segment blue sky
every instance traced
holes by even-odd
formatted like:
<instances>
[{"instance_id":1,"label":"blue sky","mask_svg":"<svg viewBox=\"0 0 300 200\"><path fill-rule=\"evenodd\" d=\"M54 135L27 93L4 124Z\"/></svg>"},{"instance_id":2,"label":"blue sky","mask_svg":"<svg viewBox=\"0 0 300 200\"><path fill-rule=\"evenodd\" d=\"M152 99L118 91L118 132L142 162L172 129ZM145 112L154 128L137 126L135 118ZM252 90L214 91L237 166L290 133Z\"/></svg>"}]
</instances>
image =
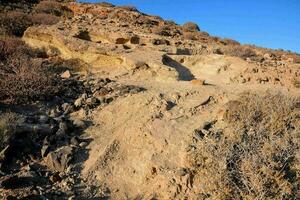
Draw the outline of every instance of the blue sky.
<instances>
[{"instance_id":1,"label":"blue sky","mask_svg":"<svg viewBox=\"0 0 300 200\"><path fill-rule=\"evenodd\" d=\"M133 5L146 14L159 15L165 19L172 20L179 24L183 24L184 22L191 21L198 23L200 29L209 33L212 35L217 36L235 39L244 44L254 44L260 46L272 48L281 48L287 50L291 50L300 53L300 0L108 0L108 2L118 5ZM83 0L86 2L102 2L95 0Z\"/></svg>"}]
</instances>

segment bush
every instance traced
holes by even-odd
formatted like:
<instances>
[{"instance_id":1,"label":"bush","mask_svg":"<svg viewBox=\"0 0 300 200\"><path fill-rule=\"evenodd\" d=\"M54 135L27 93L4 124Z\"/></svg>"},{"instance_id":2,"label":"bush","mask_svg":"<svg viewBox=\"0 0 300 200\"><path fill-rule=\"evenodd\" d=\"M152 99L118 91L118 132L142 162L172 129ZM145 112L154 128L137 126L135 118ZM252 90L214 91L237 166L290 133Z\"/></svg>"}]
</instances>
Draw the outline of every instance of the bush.
<instances>
[{"instance_id":1,"label":"bush","mask_svg":"<svg viewBox=\"0 0 300 200\"><path fill-rule=\"evenodd\" d=\"M117 8L128 11L131 11L138 12L138 9L134 6L128 5L124 5L126 6L118 6Z\"/></svg>"},{"instance_id":2,"label":"bush","mask_svg":"<svg viewBox=\"0 0 300 200\"><path fill-rule=\"evenodd\" d=\"M7 113L0 114L0 152L8 145L9 145L12 140L13 140L15 136L15 132L17 125L23 122L24 120L21 116L15 113L11 112L5 112Z\"/></svg>"},{"instance_id":3,"label":"bush","mask_svg":"<svg viewBox=\"0 0 300 200\"><path fill-rule=\"evenodd\" d=\"M103 7L110 8L116 7L114 5L108 2L99 2L95 4L99 5Z\"/></svg>"},{"instance_id":4,"label":"bush","mask_svg":"<svg viewBox=\"0 0 300 200\"><path fill-rule=\"evenodd\" d=\"M192 32L184 32L183 35L184 39L189 40L197 40L197 34L196 34Z\"/></svg>"},{"instance_id":5,"label":"bush","mask_svg":"<svg viewBox=\"0 0 300 200\"><path fill-rule=\"evenodd\" d=\"M39 25L41 24L46 25L50 25L58 23L60 18L56 16L50 14L42 13L35 13L37 14L33 14L29 16L30 21L34 24Z\"/></svg>"},{"instance_id":6,"label":"bush","mask_svg":"<svg viewBox=\"0 0 300 200\"><path fill-rule=\"evenodd\" d=\"M152 29L152 33L163 36L171 36L170 32L170 28L171 27L164 25L155 27Z\"/></svg>"},{"instance_id":7,"label":"bush","mask_svg":"<svg viewBox=\"0 0 300 200\"><path fill-rule=\"evenodd\" d=\"M0 14L0 27L2 34L7 35L13 35L19 37L23 36L24 33L28 27L35 25L41 25L39 24L49 25L57 23L59 20L59 18L55 16L48 14L43 13L27 14L22 12L12 11L4 14Z\"/></svg>"},{"instance_id":8,"label":"bush","mask_svg":"<svg viewBox=\"0 0 300 200\"><path fill-rule=\"evenodd\" d=\"M241 44L237 41L231 39L225 38L225 40L224 38L222 42L226 45L239 45Z\"/></svg>"},{"instance_id":9,"label":"bush","mask_svg":"<svg viewBox=\"0 0 300 200\"><path fill-rule=\"evenodd\" d=\"M20 37L22 36L25 31L28 27L33 25L29 18L28 19L28 15L22 12L15 11L11 11L13 12L4 13L0 15L0 27L2 31L2 34L10 35L14 35Z\"/></svg>"},{"instance_id":10,"label":"bush","mask_svg":"<svg viewBox=\"0 0 300 200\"><path fill-rule=\"evenodd\" d=\"M191 32L195 32L200 31L200 30L199 26L195 23L191 22L188 22L186 23L182 26L184 31Z\"/></svg>"},{"instance_id":11,"label":"bush","mask_svg":"<svg viewBox=\"0 0 300 200\"><path fill-rule=\"evenodd\" d=\"M0 55L6 57L6 59L1 61L0 66L0 101L11 104L27 104L33 101L39 100L43 100L48 99L57 94L60 90L60 79L57 78L54 72L49 69L41 60L36 58L36 52L28 47L24 44L15 39L6 39L6 41L0 41L1 46L0 51L1 49ZM9 44L13 45L15 49L14 53L11 50Z\"/></svg>"},{"instance_id":12,"label":"bush","mask_svg":"<svg viewBox=\"0 0 300 200\"><path fill-rule=\"evenodd\" d=\"M60 17L63 16L67 17L71 17L73 16L73 12L67 7L65 6L61 3L53 1L42 1L34 7L34 12L39 13L44 13L49 14Z\"/></svg>"},{"instance_id":13,"label":"bush","mask_svg":"<svg viewBox=\"0 0 300 200\"><path fill-rule=\"evenodd\" d=\"M189 157L193 167L196 172L195 179L199 178L199 187L203 196L216 199L300 199L300 134L299 130L300 124L299 114L300 110L300 104L299 99L286 97L281 94L274 95L270 94L263 95L249 94L245 94L239 100L229 102L226 106L227 110L224 115L224 121L231 127L226 132L222 131L214 130L202 137L197 144L197 150Z\"/></svg>"},{"instance_id":14,"label":"bush","mask_svg":"<svg viewBox=\"0 0 300 200\"><path fill-rule=\"evenodd\" d=\"M224 52L227 56L228 55L236 57L239 57L243 59L254 57L258 56L257 55L255 51L249 47L236 45L229 45L224 48Z\"/></svg>"}]
</instances>

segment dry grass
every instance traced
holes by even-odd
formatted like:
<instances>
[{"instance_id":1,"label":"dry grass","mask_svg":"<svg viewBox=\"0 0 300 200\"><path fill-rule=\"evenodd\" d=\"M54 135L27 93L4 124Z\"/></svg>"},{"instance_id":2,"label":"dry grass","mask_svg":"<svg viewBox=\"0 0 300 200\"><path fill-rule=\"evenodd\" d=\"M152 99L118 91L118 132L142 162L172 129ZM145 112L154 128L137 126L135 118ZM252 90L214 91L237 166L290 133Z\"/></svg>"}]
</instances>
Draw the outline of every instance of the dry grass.
<instances>
[{"instance_id":1,"label":"dry grass","mask_svg":"<svg viewBox=\"0 0 300 200\"><path fill-rule=\"evenodd\" d=\"M255 57L257 56L256 52L251 48L246 46L234 45L228 45L223 48L223 52L227 55L233 56L235 57L239 57L243 59Z\"/></svg>"},{"instance_id":2,"label":"dry grass","mask_svg":"<svg viewBox=\"0 0 300 200\"><path fill-rule=\"evenodd\" d=\"M5 112L7 113L0 114L0 151L4 149L14 138L15 136L15 132L17 125L23 122L24 120L21 116L15 113L11 112Z\"/></svg>"},{"instance_id":3,"label":"dry grass","mask_svg":"<svg viewBox=\"0 0 300 200\"><path fill-rule=\"evenodd\" d=\"M58 79L54 71L50 70L48 66L44 65L42 59L37 58L38 51L31 49L18 39L10 39L8 38L4 40L0 40L0 57L5 58L1 60L0 65L0 101L7 103L14 104L26 104L36 100L43 100L48 99L52 97L57 94L60 90L60 79Z\"/></svg>"},{"instance_id":4,"label":"dry grass","mask_svg":"<svg viewBox=\"0 0 300 200\"><path fill-rule=\"evenodd\" d=\"M239 45L241 44L237 41L232 39L226 38L225 37L222 41L222 43L224 43L226 45Z\"/></svg>"},{"instance_id":5,"label":"dry grass","mask_svg":"<svg viewBox=\"0 0 300 200\"><path fill-rule=\"evenodd\" d=\"M231 131L213 131L203 137L197 144L197 148L196 152L191 154L190 161L198 178L202 199L254 199L258 200L271 199L300 199L300 134L299 130L300 124L300 105L299 100L283 96L282 94L273 95L269 94L265 95L245 94L237 101L232 101L227 104L227 111L224 117L225 122L230 126Z\"/></svg>"},{"instance_id":6,"label":"dry grass","mask_svg":"<svg viewBox=\"0 0 300 200\"><path fill-rule=\"evenodd\" d=\"M31 21L29 20L28 15L22 12L14 11L11 12L0 14L0 27L2 34L13 35L20 37L22 36L25 31L29 26L33 25Z\"/></svg>"},{"instance_id":7,"label":"dry grass","mask_svg":"<svg viewBox=\"0 0 300 200\"><path fill-rule=\"evenodd\" d=\"M43 13L27 14L22 12L16 11L13 11L1 14L0 15L0 26L1 34L6 35L13 35L19 37L21 37L28 27L35 25L41 25L39 24L49 25L57 23L59 21L59 17L54 16L54 15Z\"/></svg>"},{"instance_id":8,"label":"dry grass","mask_svg":"<svg viewBox=\"0 0 300 200\"><path fill-rule=\"evenodd\" d=\"M152 31L151 29L152 33L163 36L168 36L172 35L170 33L170 26L166 25L161 25L163 26L157 26L153 28L152 27Z\"/></svg>"},{"instance_id":9,"label":"dry grass","mask_svg":"<svg viewBox=\"0 0 300 200\"><path fill-rule=\"evenodd\" d=\"M73 12L67 7L61 3L53 1L42 1L34 7L34 12L39 13L44 13L49 14L60 17L64 16L65 17L71 17L73 16Z\"/></svg>"}]
</instances>

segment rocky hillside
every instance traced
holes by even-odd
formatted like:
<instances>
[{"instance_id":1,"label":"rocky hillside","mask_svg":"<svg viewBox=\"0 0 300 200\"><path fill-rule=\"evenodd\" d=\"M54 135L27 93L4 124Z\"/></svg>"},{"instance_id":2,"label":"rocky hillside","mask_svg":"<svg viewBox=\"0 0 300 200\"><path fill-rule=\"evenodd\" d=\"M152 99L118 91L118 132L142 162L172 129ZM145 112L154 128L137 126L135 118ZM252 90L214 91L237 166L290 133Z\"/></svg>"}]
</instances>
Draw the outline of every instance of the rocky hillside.
<instances>
[{"instance_id":1,"label":"rocky hillside","mask_svg":"<svg viewBox=\"0 0 300 200\"><path fill-rule=\"evenodd\" d=\"M194 23L188 22L181 26L171 21L142 13L132 6L115 6L109 3L83 4L67 1L9 1L1 0L0 35L0 199L190 199L300 199L300 192L300 117L300 55L294 53L241 44L234 40L211 36Z\"/></svg>"}]
</instances>

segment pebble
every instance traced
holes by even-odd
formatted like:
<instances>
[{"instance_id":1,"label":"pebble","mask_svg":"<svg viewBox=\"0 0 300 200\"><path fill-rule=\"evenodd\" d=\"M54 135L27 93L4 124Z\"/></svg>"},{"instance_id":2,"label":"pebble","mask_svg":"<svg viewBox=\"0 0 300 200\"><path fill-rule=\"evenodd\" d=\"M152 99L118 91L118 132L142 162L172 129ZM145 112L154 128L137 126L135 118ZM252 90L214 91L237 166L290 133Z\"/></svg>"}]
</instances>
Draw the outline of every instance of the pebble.
<instances>
[{"instance_id":1,"label":"pebble","mask_svg":"<svg viewBox=\"0 0 300 200\"><path fill-rule=\"evenodd\" d=\"M86 142L82 142L78 145L82 148L83 148L87 146L87 143Z\"/></svg>"}]
</instances>

